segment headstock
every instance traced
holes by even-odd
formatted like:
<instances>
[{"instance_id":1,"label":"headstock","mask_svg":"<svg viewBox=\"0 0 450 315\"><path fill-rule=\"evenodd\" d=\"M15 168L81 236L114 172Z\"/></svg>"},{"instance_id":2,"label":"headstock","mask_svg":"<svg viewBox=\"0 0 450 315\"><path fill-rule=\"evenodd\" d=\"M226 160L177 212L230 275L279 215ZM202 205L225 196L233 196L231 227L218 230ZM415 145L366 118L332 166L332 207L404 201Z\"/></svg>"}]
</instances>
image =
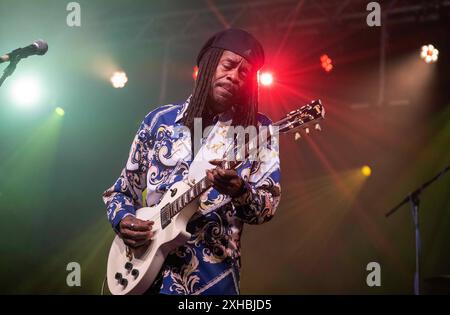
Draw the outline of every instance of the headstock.
<instances>
[{"instance_id":1,"label":"headstock","mask_svg":"<svg viewBox=\"0 0 450 315\"><path fill-rule=\"evenodd\" d=\"M321 130L320 125L317 123L324 118L325 114L325 110L322 105L320 100L315 100L310 103L296 110L294 110L287 114L286 117L273 124L279 127L279 133L297 132L300 128L304 129L308 135L310 131L310 126L313 125L315 130ZM296 133L296 141L299 137L300 134Z\"/></svg>"}]
</instances>

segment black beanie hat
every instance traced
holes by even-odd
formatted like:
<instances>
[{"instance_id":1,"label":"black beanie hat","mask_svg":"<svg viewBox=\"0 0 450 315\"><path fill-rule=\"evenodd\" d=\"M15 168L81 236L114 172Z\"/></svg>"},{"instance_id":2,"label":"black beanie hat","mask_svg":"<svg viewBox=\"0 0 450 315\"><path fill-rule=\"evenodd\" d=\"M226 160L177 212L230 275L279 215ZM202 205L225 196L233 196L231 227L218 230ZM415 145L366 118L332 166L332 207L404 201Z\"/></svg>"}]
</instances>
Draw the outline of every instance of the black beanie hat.
<instances>
[{"instance_id":1,"label":"black beanie hat","mask_svg":"<svg viewBox=\"0 0 450 315\"><path fill-rule=\"evenodd\" d=\"M253 65L258 70L264 65L264 51L262 46L257 39L247 32L241 29L231 28L219 32L209 38L200 51L197 57L197 65L199 65L202 57L209 48L214 47L231 51L243 57Z\"/></svg>"}]
</instances>

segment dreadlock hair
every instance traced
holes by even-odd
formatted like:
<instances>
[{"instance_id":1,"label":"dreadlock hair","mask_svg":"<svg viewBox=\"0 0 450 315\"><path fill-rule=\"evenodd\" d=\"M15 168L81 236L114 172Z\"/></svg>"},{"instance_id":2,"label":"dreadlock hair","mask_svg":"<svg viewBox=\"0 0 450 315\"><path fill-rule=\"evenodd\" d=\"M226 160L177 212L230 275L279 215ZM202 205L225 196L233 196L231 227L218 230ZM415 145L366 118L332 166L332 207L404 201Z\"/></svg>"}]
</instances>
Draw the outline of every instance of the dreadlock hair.
<instances>
[{"instance_id":1,"label":"dreadlock hair","mask_svg":"<svg viewBox=\"0 0 450 315\"><path fill-rule=\"evenodd\" d=\"M194 118L199 117L197 118L203 117L207 110L206 106L211 87L211 83L214 76L221 57L224 50L216 47L212 47L205 53L200 61L198 74L189 105L182 119L183 124L193 130ZM235 111L232 121L232 125L239 125L245 127L251 125L256 126L256 115L258 108L258 87L256 73L256 71L253 79L248 86L248 91L244 92L244 97L234 109Z\"/></svg>"}]
</instances>

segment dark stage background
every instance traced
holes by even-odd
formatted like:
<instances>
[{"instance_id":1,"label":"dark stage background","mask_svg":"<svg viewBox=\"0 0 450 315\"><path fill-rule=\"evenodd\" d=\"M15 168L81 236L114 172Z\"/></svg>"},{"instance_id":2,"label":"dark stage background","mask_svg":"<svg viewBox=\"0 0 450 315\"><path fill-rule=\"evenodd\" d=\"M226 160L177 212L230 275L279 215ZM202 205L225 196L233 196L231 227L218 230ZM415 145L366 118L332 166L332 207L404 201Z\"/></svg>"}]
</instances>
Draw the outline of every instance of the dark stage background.
<instances>
[{"instance_id":1,"label":"dark stage background","mask_svg":"<svg viewBox=\"0 0 450 315\"><path fill-rule=\"evenodd\" d=\"M380 1L383 14L382 27L369 27L366 23L366 1L125 1L81 0L81 27L68 27L66 23L68 1L0 0L0 52L5 53L41 37L49 42L49 52L44 56L25 59L0 89L0 261L1 293L99 294L105 274L107 254L113 237L101 198L102 192L114 182L125 163L133 136L145 114L159 105L185 101L193 86L192 71L199 48L212 33L229 25L250 30L265 46L267 58L265 68L273 72L275 81L271 88L261 88L260 110L275 119L313 99L320 98L328 111L321 132L315 132L295 142L293 135L281 139L282 196L281 203L273 220L261 226L246 226L243 237L241 289L247 294L411 294L414 268L414 233L409 208L405 207L388 219L383 215L419 184L428 179L450 162L450 92L449 1ZM450 274L450 173L423 193L420 215L423 244L423 279ZM10 95L15 81L28 75L40 80L42 93L39 103L29 107L17 106ZM373 260L381 265L382 287L368 288L366 265ZM67 287L68 262L78 262L81 266L81 287ZM439 49L438 63L427 64L420 59L420 47L431 43ZM116 70L126 71L129 81L123 89L113 89L108 78ZM334 68L328 73L322 70L319 59L323 53L331 57ZM364 177L360 171L363 165L371 166L371 177ZM63 118L53 114L57 106L65 110ZM385 60L385 67L380 69L380 60Z\"/></svg>"}]
</instances>

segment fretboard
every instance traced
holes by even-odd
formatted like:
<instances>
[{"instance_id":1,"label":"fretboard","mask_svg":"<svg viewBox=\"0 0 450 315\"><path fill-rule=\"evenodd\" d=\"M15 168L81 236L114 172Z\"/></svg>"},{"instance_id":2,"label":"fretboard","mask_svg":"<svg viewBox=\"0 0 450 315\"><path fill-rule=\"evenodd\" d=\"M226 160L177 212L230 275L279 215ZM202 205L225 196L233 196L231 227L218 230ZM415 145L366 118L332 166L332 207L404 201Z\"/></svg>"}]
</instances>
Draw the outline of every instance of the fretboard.
<instances>
[{"instance_id":1,"label":"fretboard","mask_svg":"<svg viewBox=\"0 0 450 315\"><path fill-rule=\"evenodd\" d=\"M176 215L191 202L195 199L206 190L211 187L211 185L205 176L204 178L199 181L184 193L181 195L170 204L166 205L161 211L161 223L163 228L169 224L171 219Z\"/></svg>"}]
</instances>

